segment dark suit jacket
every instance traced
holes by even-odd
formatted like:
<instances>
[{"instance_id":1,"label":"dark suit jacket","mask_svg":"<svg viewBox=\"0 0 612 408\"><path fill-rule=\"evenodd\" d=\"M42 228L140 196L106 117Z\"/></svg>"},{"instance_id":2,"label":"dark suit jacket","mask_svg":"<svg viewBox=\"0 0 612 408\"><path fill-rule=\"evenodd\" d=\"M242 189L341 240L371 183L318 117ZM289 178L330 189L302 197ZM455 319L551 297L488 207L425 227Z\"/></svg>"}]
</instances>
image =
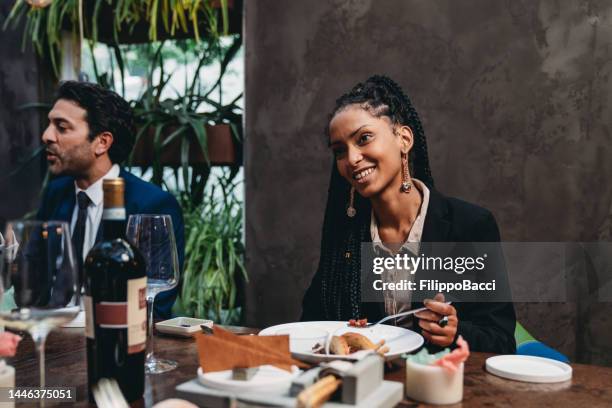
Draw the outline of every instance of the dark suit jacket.
<instances>
[{"instance_id":1,"label":"dark suit jacket","mask_svg":"<svg viewBox=\"0 0 612 408\"><path fill-rule=\"evenodd\" d=\"M184 227L181 207L173 196L154 185L145 181L126 171L121 168L120 175L125 181L125 204L127 216L134 214L169 214L172 218L178 253L179 263L182 271L184 256ZM38 220L57 220L71 222L74 208L76 201L74 182L74 178L65 176L50 181L43 197L37 216ZM155 315L160 318L170 318L172 306L178 293L178 288L158 294L155 300ZM97 234L96 243L102 239L102 232L100 227Z\"/></svg>"},{"instance_id":2,"label":"dark suit jacket","mask_svg":"<svg viewBox=\"0 0 612 408\"><path fill-rule=\"evenodd\" d=\"M491 212L481 207L453 198L445 197L434 189L430 189L430 198L422 238L422 248L429 242L500 242L500 233L496 222ZM509 302L458 302L453 304L457 311L459 322L457 333L467 340L472 350L477 351L511 354L515 352L516 346L514 337L515 315L513 304ZM302 320L325 320L322 310L320 298L321 279L316 274L304 298ZM383 303L362 303L362 313L371 321L376 321L385 316ZM505 269L502 263L502 271L496 271L498 278L507 279ZM412 308L423 307L421 302L413 302ZM420 332L421 330L415 319L414 330Z\"/></svg>"}]
</instances>

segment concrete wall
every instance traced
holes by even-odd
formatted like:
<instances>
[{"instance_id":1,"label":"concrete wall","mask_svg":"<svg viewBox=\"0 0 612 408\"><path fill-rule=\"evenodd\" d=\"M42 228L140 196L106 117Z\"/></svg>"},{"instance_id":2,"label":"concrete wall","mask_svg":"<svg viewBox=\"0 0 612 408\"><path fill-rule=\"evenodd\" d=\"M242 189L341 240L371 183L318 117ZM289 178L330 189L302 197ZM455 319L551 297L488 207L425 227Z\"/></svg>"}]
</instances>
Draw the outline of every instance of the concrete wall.
<instances>
[{"instance_id":1,"label":"concrete wall","mask_svg":"<svg viewBox=\"0 0 612 408\"><path fill-rule=\"evenodd\" d=\"M30 47L23 54L20 47L22 36L22 29L4 31L0 29L0 221L21 217L37 207L39 193L43 175L43 163L41 159L34 159L18 173L10 174L21 165L40 144L41 133L38 113L34 111L22 111L17 108L23 104L40 101L39 84L43 79L33 51ZM0 27L3 25L12 5L12 1L5 1L0 3Z\"/></svg>"},{"instance_id":2,"label":"concrete wall","mask_svg":"<svg viewBox=\"0 0 612 408\"><path fill-rule=\"evenodd\" d=\"M316 268L331 159L322 131L335 99L359 81L375 73L387 73L404 87L421 115L428 140L433 174L439 191L488 207L496 215L505 241L591 241L612 239L612 98L610 75L612 68L612 4L604 1L500 0L395 0L375 1L319 0L286 2L259 0L246 3L246 238L250 284L247 295L247 324L259 326L294 320L299 316L301 298ZM579 302L562 304L518 304L519 319L536 336L578 360L612 364L612 305Z\"/></svg>"}]
</instances>

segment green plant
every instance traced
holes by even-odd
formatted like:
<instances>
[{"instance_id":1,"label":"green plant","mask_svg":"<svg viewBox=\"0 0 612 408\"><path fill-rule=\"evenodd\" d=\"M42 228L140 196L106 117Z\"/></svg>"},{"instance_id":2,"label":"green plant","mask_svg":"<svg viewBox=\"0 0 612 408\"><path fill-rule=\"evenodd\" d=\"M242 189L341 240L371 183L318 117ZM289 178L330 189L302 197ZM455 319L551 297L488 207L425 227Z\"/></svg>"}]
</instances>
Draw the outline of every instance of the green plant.
<instances>
[{"instance_id":1,"label":"green plant","mask_svg":"<svg viewBox=\"0 0 612 408\"><path fill-rule=\"evenodd\" d=\"M203 204L194 207L183 194L179 195L184 211L186 244L185 249L186 257L183 274L182 287L175 305L176 314L204 318L209 318L220 324L234 324L239 322L240 310L236 305L239 279L248 280L243 260L244 248L242 241L242 203L236 195L236 189L239 184L226 168L207 190Z\"/></svg>"},{"instance_id":2,"label":"green plant","mask_svg":"<svg viewBox=\"0 0 612 408\"><path fill-rule=\"evenodd\" d=\"M160 30L173 37L179 29L185 32L191 30L196 41L201 40L200 27L202 19L206 22L207 37L219 40L218 14L220 10L223 30L221 34L226 35L228 28L228 0L82 0L55 0L46 8L31 7L23 0L16 0L3 27L16 27L24 17L26 20L22 48L25 48L28 37L40 56L49 56L54 72L58 75L61 52L62 29L67 27L71 29L72 35L75 40L80 37L80 23L82 23L83 35L96 42L98 38L98 21L102 7L111 7L113 19L112 25L114 45L118 45L118 33L122 30L132 31L138 22L145 21L148 25L148 36L151 41L157 41ZM82 3L85 10L80 9Z\"/></svg>"},{"instance_id":3,"label":"green plant","mask_svg":"<svg viewBox=\"0 0 612 408\"><path fill-rule=\"evenodd\" d=\"M223 104L220 95L216 101L211 95L217 89L221 95L221 83L229 64L241 47L241 37L236 37L231 45L220 52L220 72L213 86L204 91L200 78L200 72L207 58L206 52L213 53L219 52L211 48L205 48L190 83L186 85L184 90L174 98L161 99L162 93L173 75L164 73L164 65L162 51L164 44L160 44L153 56L148 75L148 83L153 83L155 69L159 68L160 78L158 83L146 89L140 98L132 103L139 129L136 135L136 144L144 137L153 137L152 182L159 185L163 183L163 167L161 161L161 155L170 144L178 140L181 147L180 171L175 169L176 185L181 180L192 205L197 205L202 202L203 193L210 170L207 148L207 137L206 124L212 125L225 123L229 125L235 140L242 141L240 106L236 105L242 96L242 92L227 104ZM208 165L200 166L192 165L189 161L191 145L196 142ZM213 111L205 111L203 105L212 106ZM98 78L99 82L104 82L106 78ZM133 160L133 151L128 162Z\"/></svg>"},{"instance_id":4,"label":"green plant","mask_svg":"<svg viewBox=\"0 0 612 408\"><path fill-rule=\"evenodd\" d=\"M115 46L113 57L138 49L139 55L149 62L146 81L149 85L137 100L131 101L137 121L136 144L142 139L152 137L153 158L151 163L143 168L143 172L152 169L152 183L168 188L164 174L165 169L161 159L162 155L174 142L180 145L180 166L174 169L174 185L182 185L193 207L201 203L211 169L208 157L207 125L225 124L229 125L234 140L240 144L242 140L242 110L238 103L242 96L242 92L227 104L222 101L222 81L230 63L240 50L242 43L240 36L235 36L232 42L218 42L208 39L198 43L188 40L179 41L168 46L165 42L135 46ZM168 54L174 57L181 51L187 57L198 62L190 82L185 81L185 88L179 92L175 90L176 97L162 99L162 93L168 85L173 74L164 72L164 55L169 47ZM113 69L103 73L99 71L94 57L92 63L96 81L103 87L114 89ZM211 86L203 84L200 73L203 67L215 63L219 63L219 73ZM25 161L7 176L12 177L22 170L28 162L38 159L44 151L44 147L40 147ZM200 150L207 163L199 164L190 163L190 150L195 148ZM42 103L32 103L20 107L24 109L42 109L44 116L50 108L50 104ZM237 173L239 165L232 166L232 175ZM126 164L131 167L134 152ZM116 61L121 71L124 67ZM159 73L158 78L154 73Z\"/></svg>"}]
</instances>

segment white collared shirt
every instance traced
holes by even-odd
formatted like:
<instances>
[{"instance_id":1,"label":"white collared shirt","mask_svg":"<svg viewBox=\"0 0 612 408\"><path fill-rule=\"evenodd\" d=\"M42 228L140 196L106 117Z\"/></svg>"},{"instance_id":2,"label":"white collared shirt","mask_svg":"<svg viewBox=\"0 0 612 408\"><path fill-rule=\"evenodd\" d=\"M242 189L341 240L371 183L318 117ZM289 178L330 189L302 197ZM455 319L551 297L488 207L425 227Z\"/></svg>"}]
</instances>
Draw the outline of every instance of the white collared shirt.
<instances>
[{"instance_id":1,"label":"white collared shirt","mask_svg":"<svg viewBox=\"0 0 612 408\"><path fill-rule=\"evenodd\" d=\"M399 249L398 253L408 251L417 256L419 251L422 238L425 220L427 213L430 195L430 192L426 185L417 179L412 179L414 186L422 193L422 202L417 216L414 221L410 231L406 240ZM399 313L410 310L411 304L411 291L392 291L383 291L383 295L385 306L385 311L387 315ZM393 251L384 246L380 238L378 231L378 224L372 209L370 231L374 249L380 249L392 255ZM388 282L398 282L403 279L412 280L413 276L410 270L397 270L393 269L381 274L381 280ZM406 324L411 319L405 319L399 318L396 324Z\"/></svg>"},{"instance_id":2,"label":"white collared shirt","mask_svg":"<svg viewBox=\"0 0 612 408\"><path fill-rule=\"evenodd\" d=\"M85 190L80 189L75 183L75 198L78 193L82 191L86 193L91 202L88 207L83 245L83 261L89 251L95 244L97 234L102 217L103 209L103 179L114 178L119 177L120 169L117 164L113 164L110 170L102 177L92 184ZM79 209L77 200L73 211L71 223L71 234L74 235Z\"/></svg>"}]
</instances>

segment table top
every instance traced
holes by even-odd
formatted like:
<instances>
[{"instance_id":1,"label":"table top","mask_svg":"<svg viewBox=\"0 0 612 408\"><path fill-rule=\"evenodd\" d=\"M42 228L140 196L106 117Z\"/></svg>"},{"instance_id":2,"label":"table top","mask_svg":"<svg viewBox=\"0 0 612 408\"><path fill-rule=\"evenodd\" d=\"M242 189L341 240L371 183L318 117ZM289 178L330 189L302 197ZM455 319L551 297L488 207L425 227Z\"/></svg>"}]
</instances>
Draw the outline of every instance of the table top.
<instances>
[{"instance_id":1,"label":"table top","mask_svg":"<svg viewBox=\"0 0 612 408\"><path fill-rule=\"evenodd\" d=\"M471 405L504 406L580 406L584 407L603 406L612 406L612 368L578 364L571 364L574 370L572 380L554 384L532 384L506 380L487 373L484 369L485 360L492 354L480 353L472 353L465 366L464 387L464 403ZM48 387L71 386L76 388L77 406L88 406L85 340L82 329L60 329L50 333L46 347L46 381ZM150 407L155 403L175 396L175 387L179 384L195 378L198 362L196 346L194 340L173 337L155 336L155 352L158 357L175 360L180 364L177 369L165 374L147 376L144 400L132 405ZM38 365L31 338L27 337L20 344L17 355L8 361L16 370L16 387L37 387L39 383L38 372ZM395 366L385 373L385 379L404 382L404 370ZM229 330L242 334L250 334L257 330L233 327ZM424 406L407 399L398 406L403 407Z\"/></svg>"}]
</instances>

